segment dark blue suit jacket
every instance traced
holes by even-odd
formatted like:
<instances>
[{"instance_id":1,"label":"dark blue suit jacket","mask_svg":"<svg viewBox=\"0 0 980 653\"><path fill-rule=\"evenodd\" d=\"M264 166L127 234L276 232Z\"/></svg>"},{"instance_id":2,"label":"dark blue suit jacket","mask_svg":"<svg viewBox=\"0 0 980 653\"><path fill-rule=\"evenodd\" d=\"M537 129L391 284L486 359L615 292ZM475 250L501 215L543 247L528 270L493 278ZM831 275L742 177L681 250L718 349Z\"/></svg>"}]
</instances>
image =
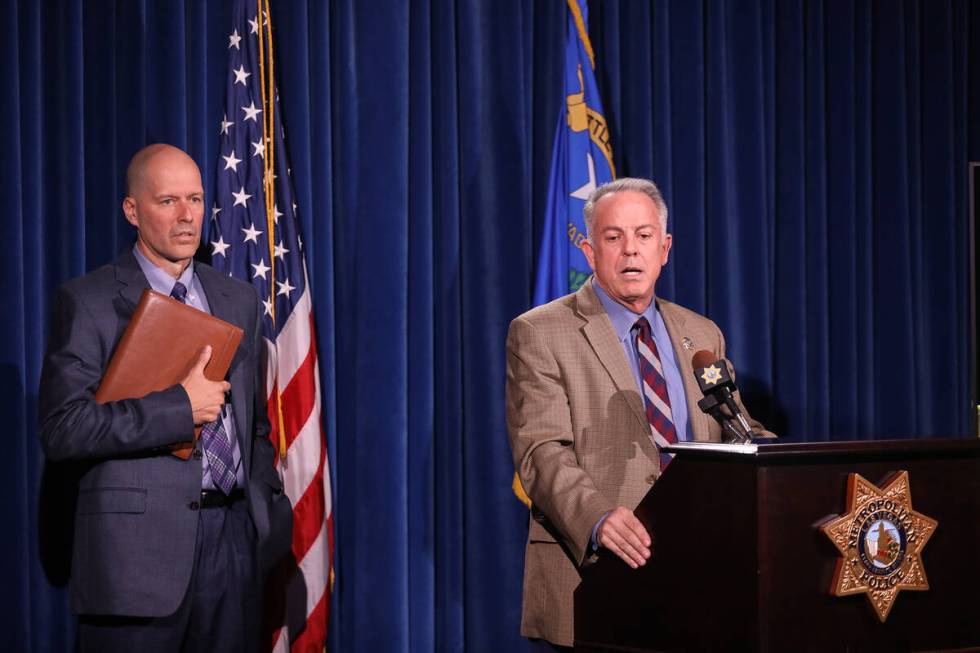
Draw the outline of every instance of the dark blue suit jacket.
<instances>
[{"instance_id":1,"label":"dark blue suit jacket","mask_svg":"<svg viewBox=\"0 0 980 653\"><path fill-rule=\"evenodd\" d=\"M130 250L114 262L66 284L57 292L51 319L51 331L41 377L39 409L40 435L44 451L51 460L80 460L85 468L79 484L70 588L71 606L75 613L95 615L164 616L175 612L188 588L194 557L202 472L200 442L189 460L181 460L168 453L170 443L192 440L194 426L189 398L180 384L138 399L98 404L93 400L99 382L148 282ZM246 494L257 537L259 560L266 568L288 553L291 540L292 511L273 465L275 451L267 438L269 429L259 370L262 348L260 304L252 287L200 263L194 263L213 315L241 327L245 334L228 373L246 484Z\"/></svg>"}]
</instances>

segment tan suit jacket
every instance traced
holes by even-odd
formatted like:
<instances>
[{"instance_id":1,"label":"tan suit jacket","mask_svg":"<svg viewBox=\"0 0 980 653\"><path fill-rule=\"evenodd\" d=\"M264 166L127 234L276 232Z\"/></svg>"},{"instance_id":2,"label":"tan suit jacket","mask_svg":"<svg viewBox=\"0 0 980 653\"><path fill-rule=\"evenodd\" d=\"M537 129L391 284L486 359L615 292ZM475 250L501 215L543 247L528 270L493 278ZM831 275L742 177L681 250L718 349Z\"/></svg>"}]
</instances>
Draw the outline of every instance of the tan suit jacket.
<instances>
[{"instance_id":1,"label":"tan suit jacket","mask_svg":"<svg viewBox=\"0 0 980 653\"><path fill-rule=\"evenodd\" d=\"M507 343L507 420L512 451L519 478L533 503L525 559L521 634L568 646L573 640L573 592L580 580L579 568L591 561L590 544L592 529L603 514L621 505L633 510L660 475L659 456L636 383L624 352L590 279L576 292L520 315L511 323ZM726 352L722 332L712 321L675 304L658 300L684 384L694 440L721 442L721 427L695 405L702 395L693 376L693 353L704 348L723 358Z\"/></svg>"}]
</instances>

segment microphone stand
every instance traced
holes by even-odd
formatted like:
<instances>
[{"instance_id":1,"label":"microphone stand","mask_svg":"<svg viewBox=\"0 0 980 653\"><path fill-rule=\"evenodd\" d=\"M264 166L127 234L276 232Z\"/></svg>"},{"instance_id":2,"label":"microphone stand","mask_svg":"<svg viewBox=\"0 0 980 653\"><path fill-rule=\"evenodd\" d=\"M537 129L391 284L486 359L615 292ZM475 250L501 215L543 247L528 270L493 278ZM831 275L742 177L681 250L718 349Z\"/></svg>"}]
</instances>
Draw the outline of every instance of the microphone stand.
<instances>
[{"instance_id":1,"label":"microphone stand","mask_svg":"<svg viewBox=\"0 0 980 653\"><path fill-rule=\"evenodd\" d=\"M733 423L733 416L722 409L724 402L719 400L714 394L706 394L698 403L699 408L704 412L710 415L717 421L724 431L729 437L729 441L737 444L748 443L751 438L752 432L744 418L740 413L736 413L735 417L742 418L738 420L738 424L743 428L741 432Z\"/></svg>"}]
</instances>

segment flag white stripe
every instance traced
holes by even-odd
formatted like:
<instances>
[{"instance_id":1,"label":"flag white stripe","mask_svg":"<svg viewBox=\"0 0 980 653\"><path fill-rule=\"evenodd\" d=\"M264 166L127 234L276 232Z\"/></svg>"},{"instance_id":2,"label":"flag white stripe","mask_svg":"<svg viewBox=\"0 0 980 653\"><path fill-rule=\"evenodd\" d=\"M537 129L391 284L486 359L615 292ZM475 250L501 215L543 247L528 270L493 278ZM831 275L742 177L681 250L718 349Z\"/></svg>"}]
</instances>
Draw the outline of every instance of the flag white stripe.
<instances>
[{"instance_id":1,"label":"flag white stripe","mask_svg":"<svg viewBox=\"0 0 980 653\"><path fill-rule=\"evenodd\" d=\"M278 357L277 348L274 343L267 338L262 338L266 349L265 373L266 379L267 400L271 396L274 389L276 362Z\"/></svg>"},{"instance_id":2,"label":"flag white stripe","mask_svg":"<svg viewBox=\"0 0 980 653\"><path fill-rule=\"evenodd\" d=\"M326 589L328 580L326 572L328 555L328 540L326 526L326 521L324 521L318 534L306 555L299 563L299 568L302 573L307 590L307 603L306 611L309 615L316 606ZM294 581L299 582L298 576Z\"/></svg>"},{"instance_id":3,"label":"flag white stripe","mask_svg":"<svg viewBox=\"0 0 980 653\"><path fill-rule=\"evenodd\" d=\"M313 410L297 437L289 446L286 459L283 464L283 480L286 493L293 505L300 499L314 480L323 446L319 424L319 415ZM327 505L329 513L329 502Z\"/></svg>"},{"instance_id":4,"label":"flag white stripe","mask_svg":"<svg viewBox=\"0 0 980 653\"><path fill-rule=\"evenodd\" d=\"M306 288L276 339L279 344L279 354L277 363L280 382L280 390L285 389L298 369L309 354L311 343L310 321L311 309L308 283Z\"/></svg>"},{"instance_id":5,"label":"flag white stripe","mask_svg":"<svg viewBox=\"0 0 980 653\"><path fill-rule=\"evenodd\" d=\"M289 649L288 644L289 640L287 628L283 627L279 632L272 648L272 653L287 653Z\"/></svg>"}]
</instances>

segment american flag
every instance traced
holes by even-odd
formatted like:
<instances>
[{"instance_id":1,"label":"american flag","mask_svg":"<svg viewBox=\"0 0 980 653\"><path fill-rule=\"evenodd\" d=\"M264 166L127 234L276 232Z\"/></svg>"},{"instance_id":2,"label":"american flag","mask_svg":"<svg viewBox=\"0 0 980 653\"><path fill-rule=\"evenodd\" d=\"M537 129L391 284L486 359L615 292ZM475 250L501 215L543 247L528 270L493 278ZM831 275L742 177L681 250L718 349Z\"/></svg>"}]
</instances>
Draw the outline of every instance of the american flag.
<instances>
[{"instance_id":1,"label":"american flag","mask_svg":"<svg viewBox=\"0 0 980 653\"><path fill-rule=\"evenodd\" d=\"M235 2L233 32L228 36L229 68L224 116L220 124L220 150L216 173L216 191L209 232L214 267L254 284L264 304L264 340L267 348L266 373L272 444L287 453L279 466L294 512L293 551L297 565L287 577L278 579L280 592L268 599L270 610L285 611L287 624L271 634L274 651L323 651L325 643L329 606L333 541L330 479L321 414L319 378L311 299L292 185L286 157L275 83L271 82L273 53L267 3L261 14L257 2ZM270 194L264 183L271 164L275 168ZM269 124L270 110L275 124Z\"/></svg>"}]
</instances>

